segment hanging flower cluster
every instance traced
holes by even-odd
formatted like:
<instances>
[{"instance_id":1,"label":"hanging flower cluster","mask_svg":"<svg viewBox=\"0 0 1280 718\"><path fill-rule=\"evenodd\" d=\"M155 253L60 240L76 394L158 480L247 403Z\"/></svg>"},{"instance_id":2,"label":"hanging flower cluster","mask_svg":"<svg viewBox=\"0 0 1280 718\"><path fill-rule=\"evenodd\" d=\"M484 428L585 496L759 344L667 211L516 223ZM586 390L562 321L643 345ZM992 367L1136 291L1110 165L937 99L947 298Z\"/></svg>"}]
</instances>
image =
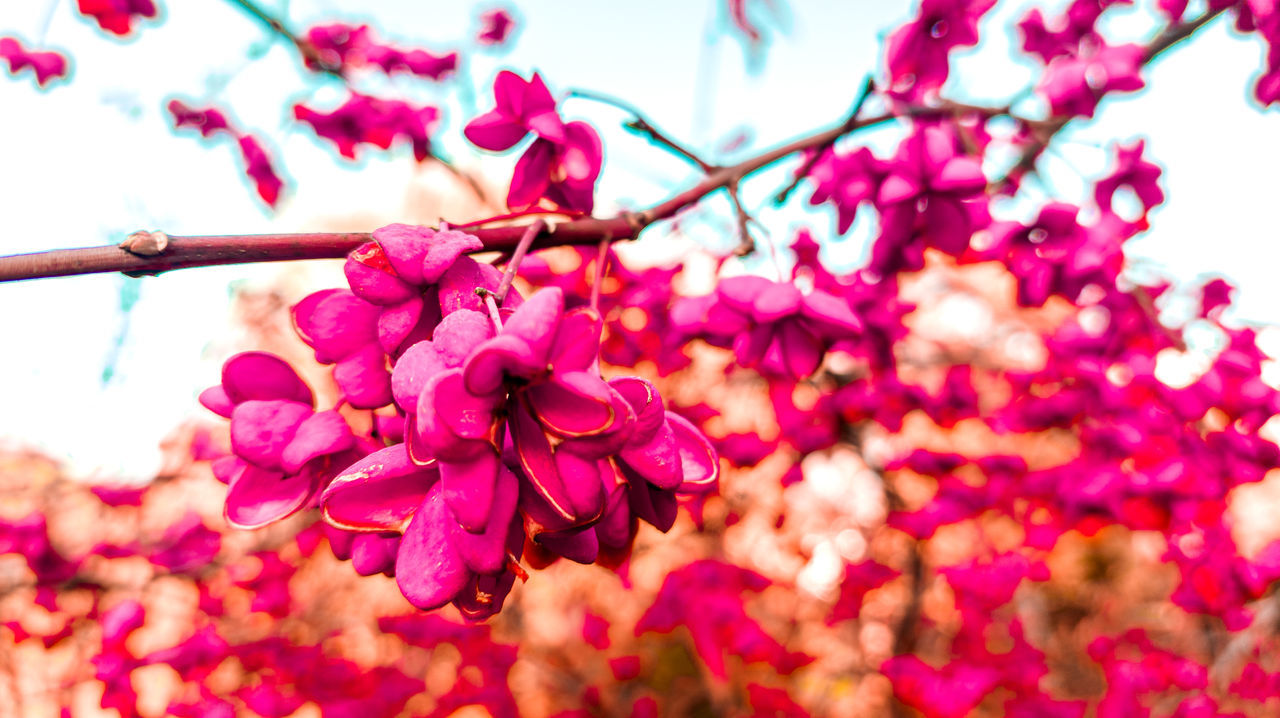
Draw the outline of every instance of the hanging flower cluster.
<instances>
[{"instance_id":1,"label":"hanging flower cluster","mask_svg":"<svg viewBox=\"0 0 1280 718\"><path fill-rule=\"evenodd\" d=\"M314 411L311 391L282 359L259 352L236 355L225 366L222 384L202 394L203 404L231 420L232 455L218 462L217 474L229 484L226 515L236 525L256 527L317 504L332 527L362 534L349 549L361 573L393 572L403 594L416 606L429 610L451 602L466 616L479 619L497 612L521 569L517 563L529 545L539 564L559 558L616 565L627 555L640 519L666 532L676 519L677 496L703 494L716 488L719 461L711 445L689 421L668 410L653 384L638 377L603 378L598 367L603 319L590 305L566 310L563 289L549 286L523 299L499 273L465 254L482 248L477 237L458 231L390 224L349 257L346 268L350 289L327 289L308 296L293 309L297 329L322 363L331 364L344 402L354 408L378 410L378 436L395 443L382 447L354 434L338 410Z\"/></svg>"}]
</instances>

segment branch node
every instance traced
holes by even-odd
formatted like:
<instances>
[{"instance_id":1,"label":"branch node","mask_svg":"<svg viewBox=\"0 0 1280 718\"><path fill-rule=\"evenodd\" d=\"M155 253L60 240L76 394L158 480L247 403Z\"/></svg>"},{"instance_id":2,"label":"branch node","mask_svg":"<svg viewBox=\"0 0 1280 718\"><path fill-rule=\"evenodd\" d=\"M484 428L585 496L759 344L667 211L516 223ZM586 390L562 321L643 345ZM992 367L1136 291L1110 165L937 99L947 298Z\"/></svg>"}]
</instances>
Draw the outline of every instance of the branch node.
<instances>
[{"instance_id":1,"label":"branch node","mask_svg":"<svg viewBox=\"0 0 1280 718\"><path fill-rule=\"evenodd\" d=\"M139 230L132 233L117 246L124 250L139 257L154 257L163 254L169 246L169 238L164 232Z\"/></svg>"}]
</instances>

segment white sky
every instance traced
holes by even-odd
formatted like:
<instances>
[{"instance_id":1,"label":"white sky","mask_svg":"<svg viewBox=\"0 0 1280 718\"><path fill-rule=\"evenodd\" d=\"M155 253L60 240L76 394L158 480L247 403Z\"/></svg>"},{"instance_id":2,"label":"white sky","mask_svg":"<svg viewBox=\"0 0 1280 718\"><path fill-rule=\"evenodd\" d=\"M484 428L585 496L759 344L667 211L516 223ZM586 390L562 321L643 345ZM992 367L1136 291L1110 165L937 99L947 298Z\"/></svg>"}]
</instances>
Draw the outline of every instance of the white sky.
<instances>
[{"instance_id":1,"label":"white sky","mask_svg":"<svg viewBox=\"0 0 1280 718\"><path fill-rule=\"evenodd\" d=\"M288 122L293 101L337 99L337 87L304 83L292 53L229 3L168 1L165 20L122 42L103 36L73 12L71 0L8 1L0 12L0 31L36 43L49 16L44 42L74 56L74 77L43 93L29 79L0 78L0 254L112 243L136 228L162 229L176 235L300 230L325 217L362 214L396 220L414 167L407 149L352 165ZM615 3L539 0L516 5L521 27L513 49L468 54L479 109L492 106L491 79L498 68L539 69L557 94L574 87L604 92L629 100L674 136L714 149L746 128L752 141L738 155L803 134L841 118L869 70L877 69L882 35L912 12L909 2L791 0L786 35L775 35L762 71L748 73L740 44L719 34L721 1ZM0 436L67 458L78 473L138 480L149 476L157 462L156 441L186 416L196 414L195 395L216 380L220 357L211 340L225 334L230 281L267 281L277 267L244 266L182 271L144 281L110 383L101 378L122 323L119 275L0 284ZM1248 97L1263 56L1258 40L1237 38L1221 19L1185 47L1174 50L1145 75L1152 90L1104 103L1096 120L1065 132L1047 166L1055 196L1075 201L1109 163L1108 142L1146 136L1149 156L1162 164L1168 204L1153 215L1153 230L1130 245L1131 257L1185 282L1220 274L1240 285L1237 316L1252 321L1276 321L1280 282L1272 280L1280 224L1273 219L1280 151L1275 112L1261 112ZM574 99L563 108L568 117L590 119L605 137L606 167L598 193L601 211L655 202L695 178L685 165L619 129L622 112ZM289 13L295 28L340 18L371 21L383 37L401 44L466 50L484 3L368 1L358 15L340 12L337 0L293 0ZM267 136L293 187L277 217L265 212L244 180L231 146L172 134L162 104L173 94L230 108L239 124ZM957 99L999 101L1022 90L1032 76L1029 66L1009 60L1014 25L1028 3L1014 0L987 18L983 50L963 54L952 67L965 86L946 88ZM785 182L785 168L746 184L743 197L779 240L788 241L793 227L807 221L822 239L835 230L830 210L804 211L804 190L783 211L770 208L766 199ZM503 181L515 157L476 157L458 133L471 113L451 95L438 141L446 154ZM1122 12L1108 25L1118 39L1140 39L1151 16L1142 9ZM863 257L865 226L827 252L834 264L850 267ZM688 235L710 244L733 245L727 219L688 227ZM391 88L425 100L438 96L439 88L397 79ZM890 131L865 136L881 152L896 142Z\"/></svg>"}]
</instances>

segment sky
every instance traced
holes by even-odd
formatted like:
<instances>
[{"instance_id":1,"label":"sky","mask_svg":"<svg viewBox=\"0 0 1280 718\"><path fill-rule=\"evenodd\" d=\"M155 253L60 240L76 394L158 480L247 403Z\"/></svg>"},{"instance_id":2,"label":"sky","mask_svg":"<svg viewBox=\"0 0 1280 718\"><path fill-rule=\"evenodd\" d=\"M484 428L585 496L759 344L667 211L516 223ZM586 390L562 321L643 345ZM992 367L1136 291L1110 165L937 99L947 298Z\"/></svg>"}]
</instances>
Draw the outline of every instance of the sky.
<instances>
[{"instance_id":1,"label":"sky","mask_svg":"<svg viewBox=\"0 0 1280 718\"><path fill-rule=\"evenodd\" d=\"M74 77L40 92L29 78L0 77L0 254L113 243L137 228L160 229L175 235L372 228L414 216L403 189L419 176L407 148L350 163L288 120L295 101L330 107L343 94L335 82L305 78L293 52L229 2L167 2L162 23L144 25L127 41L108 38L75 13L71 0L8 2L0 13L0 31L71 54ZM365 87L442 104L447 116L436 138L442 153L500 184L509 174L515 156L478 156L459 135L467 118L492 106L491 81L497 70L539 71L559 96L574 88L608 93L641 108L653 122L717 160L731 161L840 120L868 73L878 72L882 37L912 14L912 2L772 0L773 14L763 13L769 47L753 61L726 28L722 1L645 3L539 0L509 4L521 25L511 47L501 52L476 50L471 42L480 12L496 4L411 0L291 0L286 15L297 29L332 20L369 22L388 42L464 52L463 78L441 86L400 80ZM186 417L207 415L194 398L216 380L233 322L228 303L235 283L267 285L282 271L276 265L192 269L141 280L105 275L0 285L0 442L35 447L67 461L72 472L85 477L144 481L159 463L157 441ZM1102 103L1096 120L1072 124L1042 166L1049 183L1031 190L1033 196L1085 202L1088 182L1105 174L1113 141L1147 137L1147 154L1161 165L1168 203L1152 215L1152 229L1126 247L1140 271L1174 277L1187 292L1206 277L1225 276L1239 286L1236 320L1261 323L1280 321L1280 282L1274 281L1280 226L1271 215L1280 185L1271 169L1280 163L1278 119L1249 98L1264 53L1258 39L1238 37L1221 19L1145 73L1150 89ZM648 205L697 180L690 167L620 129L625 112L571 98L562 105L565 117L588 120L602 132L607 160L597 193L600 212ZM266 137L292 188L277 213L268 213L250 190L230 145L172 133L162 106L171 97L229 108L237 123ZM1004 1L984 20L982 48L955 54L949 98L1000 103L1029 85L1034 67L1016 57L1014 24L1030 3ZM803 223L828 243L824 257L836 267L851 268L864 259L870 227L860 222L849 238L834 238L834 212L806 209L803 190L786 208L774 209L767 200L787 180L785 165L743 185L744 202L782 243ZM684 227L682 244L653 231L633 251L643 257L665 256L693 245L724 249L735 244L725 200L713 197L709 219ZM1114 14L1105 27L1116 41L1145 39L1152 26L1151 0ZM890 152L898 137L889 129L857 136L878 152ZM997 210L1014 217L1031 203L1012 203ZM771 7L765 0L748 0L754 13ZM264 6L284 11L287 3L262 0ZM1034 97L1018 108L1036 112Z\"/></svg>"}]
</instances>

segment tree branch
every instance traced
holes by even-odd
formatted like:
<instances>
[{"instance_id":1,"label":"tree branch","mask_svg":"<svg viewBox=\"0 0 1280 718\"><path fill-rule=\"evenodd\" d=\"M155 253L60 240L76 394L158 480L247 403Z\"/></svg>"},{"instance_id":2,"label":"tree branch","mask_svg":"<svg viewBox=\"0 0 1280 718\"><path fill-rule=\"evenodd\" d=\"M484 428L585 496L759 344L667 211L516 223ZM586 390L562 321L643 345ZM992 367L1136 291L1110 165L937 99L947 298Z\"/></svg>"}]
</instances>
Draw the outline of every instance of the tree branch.
<instances>
[{"instance_id":1,"label":"tree branch","mask_svg":"<svg viewBox=\"0 0 1280 718\"><path fill-rule=\"evenodd\" d=\"M589 91L572 90L569 96L598 102L612 106L632 115L632 119L623 126L630 131L647 136L654 143L664 147L697 167L704 173L710 173L719 167L706 161L682 144L672 139L663 132L634 106L614 97Z\"/></svg>"}]
</instances>

